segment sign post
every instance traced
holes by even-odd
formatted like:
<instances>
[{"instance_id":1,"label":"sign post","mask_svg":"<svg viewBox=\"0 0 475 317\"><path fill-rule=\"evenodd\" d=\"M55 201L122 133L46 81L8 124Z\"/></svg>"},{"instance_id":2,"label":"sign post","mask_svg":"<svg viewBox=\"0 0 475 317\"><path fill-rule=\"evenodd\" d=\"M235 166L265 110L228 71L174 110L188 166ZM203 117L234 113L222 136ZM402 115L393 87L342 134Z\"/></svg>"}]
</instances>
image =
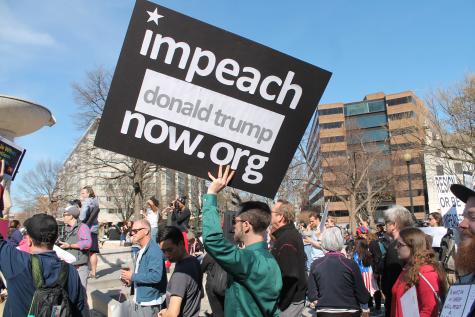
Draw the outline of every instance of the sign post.
<instances>
[{"instance_id":1,"label":"sign post","mask_svg":"<svg viewBox=\"0 0 475 317\"><path fill-rule=\"evenodd\" d=\"M116 69L94 144L102 148L158 164L206 179L207 172L216 169L216 165L229 165L237 172L230 186L272 198L276 193L305 130L331 76L330 72L231 33L181 14L148 1L138 0L134 9Z\"/></svg>"}]
</instances>

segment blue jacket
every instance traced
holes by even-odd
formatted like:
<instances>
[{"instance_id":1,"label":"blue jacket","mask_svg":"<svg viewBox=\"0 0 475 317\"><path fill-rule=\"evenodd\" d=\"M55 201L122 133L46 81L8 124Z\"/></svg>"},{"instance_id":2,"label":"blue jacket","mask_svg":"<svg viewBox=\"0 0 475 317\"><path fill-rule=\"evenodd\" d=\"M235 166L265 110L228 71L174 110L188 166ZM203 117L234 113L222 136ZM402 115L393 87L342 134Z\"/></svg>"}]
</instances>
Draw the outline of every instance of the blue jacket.
<instances>
[{"instance_id":1,"label":"blue jacket","mask_svg":"<svg viewBox=\"0 0 475 317\"><path fill-rule=\"evenodd\" d=\"M160 248L155 241L151 240L146 246L140 261L137 273L133 274L131 279L134 283L136 295L136 300L138 303L151 301L157 299L166 293L167 281L167 277L165 267L164 255Z\"/></svg>"},{"instance_id":2,"label":"blue jacket","mask_svg":"<svg viewBox=\"0 0 475 317\"><path fill-rule=\"evenodd\" d=\"M8 317L17 317L27 316L31 303L35 289L31 269L31 258L30 254L20 251L0 238L0 270L3 274L7 282L8 294L3 316ZM73 307L78 308L73 312L75 316L88 316L88 312L85 304L85 291L81 284L77 270L70 264L67 285L67 291ZM51 286L56 282L59 276L62 261L56 255L54 251L43 252L38 254L43 268L43 276L46 286Z\"/></svg>"}]
</instances>

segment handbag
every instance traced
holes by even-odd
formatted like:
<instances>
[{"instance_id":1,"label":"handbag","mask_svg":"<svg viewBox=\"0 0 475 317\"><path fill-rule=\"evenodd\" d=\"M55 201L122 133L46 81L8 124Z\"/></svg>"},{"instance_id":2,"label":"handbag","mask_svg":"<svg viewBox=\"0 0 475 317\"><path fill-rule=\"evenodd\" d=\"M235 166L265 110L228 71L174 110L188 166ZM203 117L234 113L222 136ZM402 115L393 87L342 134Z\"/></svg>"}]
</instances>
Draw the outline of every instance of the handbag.
<instances>
[{"instance_id":1,"label":"handbag","mask_svg":"<svg viewBox=\"0 0 475 317\"><path fill-rule=\"evenodd\" d=\"M432 291L435 297L437 304L437 316L440 316L441 312L443 308L443 304L441 299L429 281L419 272L419 276L426 282Z\"/></svg>"}]
</instances>

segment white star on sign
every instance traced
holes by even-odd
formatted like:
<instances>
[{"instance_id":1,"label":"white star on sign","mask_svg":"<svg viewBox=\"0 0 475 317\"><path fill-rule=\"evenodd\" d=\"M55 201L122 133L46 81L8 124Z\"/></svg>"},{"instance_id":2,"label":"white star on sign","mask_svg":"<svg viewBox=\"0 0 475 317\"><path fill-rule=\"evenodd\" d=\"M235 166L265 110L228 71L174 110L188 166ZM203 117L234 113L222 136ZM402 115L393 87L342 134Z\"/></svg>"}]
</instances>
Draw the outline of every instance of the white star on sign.
<instances>
[{"instance_id":1,"label":"white star on sign","mask_svg":"<svg viewBox=\"0 0 475 317\"><path fill-rule=\"evenodd\" d=\"M158 19L163 17L163 16L158 14L157 9L156 7L155 9L152 13L151 11L147 11L147 12L149 15L149 17L147 22L154 21L157 26L158 26Z\"/></svg>"}]
</instances>

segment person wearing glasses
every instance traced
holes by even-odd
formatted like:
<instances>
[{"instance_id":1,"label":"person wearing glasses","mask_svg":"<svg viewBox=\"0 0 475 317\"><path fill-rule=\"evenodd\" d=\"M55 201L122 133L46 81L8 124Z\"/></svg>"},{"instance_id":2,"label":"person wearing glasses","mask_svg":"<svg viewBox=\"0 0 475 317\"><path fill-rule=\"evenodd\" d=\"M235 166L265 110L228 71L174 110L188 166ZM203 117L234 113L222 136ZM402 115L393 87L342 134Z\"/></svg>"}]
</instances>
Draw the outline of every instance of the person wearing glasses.
<instances>
[{"instance_id":1,"label":"person wearing glasses","mask_svg":"<svg viewBox=\"0 0 475 317\"><path fill-rule=\"evenodd\" d=\"M409 227L404 229L399 232L399 236L396 241L397 252L399 257L404 262L404 267L392 288L391 316L396 317L403 317L403 311L401 302L401 298L406 292L410 288L414 286L416 290L419 313L419 317L434 317L438 316L438 306L448 289L445 273L439 265L437 258L430 245L428 245L425 233L418 229Z\"/></svg>"},{"instance_id":2,"label":"person wearing glasses","mask_svg":"<svg viewBox=\"0 0 475 317\"><path fill-rule=\"evenodd\" d=\"M60 247L68 252L76 258L76 261L72 263L77 270L82 284L85 289L87 289L87 280L89 273L88 263L89 251L92 245L92 238L90 228L85 224L78 221L80 210L77 205L68 205L63 212L63 219L66 226L65 231L64 241L58 241Z\"/></svg>"},{"instance_id":3,"label":"person wearing glasses","mask_svg":"<svg viewBox=\"0 0 475 317\"><path fill-rule=\"evenodd\" d=\"M392 239L388 246L382 270L381 285L381 289L385 297L385 316L389 317L391 312L392 292L392 288L398 277L404 265L402 261L398 256L396 249L397 240L399 236L400 231L405 228L414 226L414 222L411 213L404 207L399 205L395 205L384 211L384 215L387 233Z\"/></svg>"},{"instance_id":4,"label":"person wearing glasses","mask_svg":"<svg viewBox=\"0 0 475 317\"><path fill-rule=\"evenodd\" d=\"M131 308L130 316L157 316L165 302L166 296L167 279L163 252L157 244L151 237L151 228L150 224L147 220L143 219L134 222L130 231L132 242L138 244L141 248L138 254L134 272L127 269L121 269L121 280L129 286L133 284L135 291Z\"/></svg>"},{"instance_id":5,"label":"person wearing glasses","mask_svg":"<svg viewBox=\"0 0 475 317\"><path fill-rule=\"evenodd\" d=\"M244 245L242 249L224 238L217 206L217 194L226 187L234 175L229 166L224 170L220 165L218 174L215 178L209 171L208 175L213 182L209 185L207 194L203 196L203 237L205 249L228 274L228 287L225 292L225 299L224 316L233 316L274 317L280 314L277 304L282 286L282 276L277 262L268 249L264 236L271 221L271 212L267 204L260 202L245 202L234 219L234 239Z\"/></svg>"}]
</instances>

